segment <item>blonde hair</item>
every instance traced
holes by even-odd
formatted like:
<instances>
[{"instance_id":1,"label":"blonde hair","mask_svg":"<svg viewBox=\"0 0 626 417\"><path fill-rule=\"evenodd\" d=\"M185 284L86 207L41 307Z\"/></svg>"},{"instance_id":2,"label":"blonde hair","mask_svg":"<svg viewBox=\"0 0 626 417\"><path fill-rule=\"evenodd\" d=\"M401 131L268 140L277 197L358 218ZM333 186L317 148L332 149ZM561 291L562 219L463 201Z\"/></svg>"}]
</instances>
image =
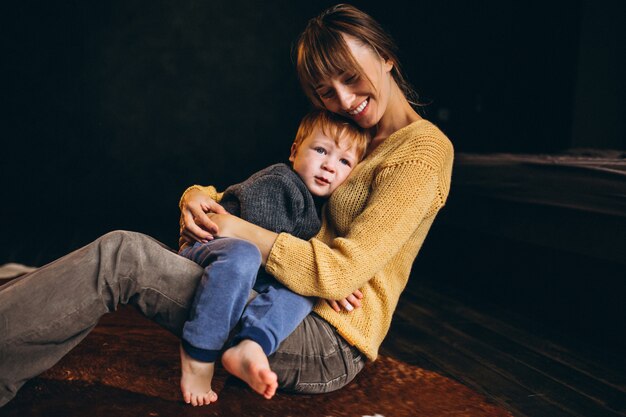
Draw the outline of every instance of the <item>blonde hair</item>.
<instances>
[{"instance_id":1,"label":"blonde hair","mask_svg":"<svg viewBox=\"0 0 626 417\"><path fill-rule=\"evenodd\" d=\"M297 150L304 140L312 134L316 127L320 128L324 134L333 139L338 146L345 140L351 141L355 147L358 162L364 157L370 137L366 130L359 127L348 120L341 117L327 110L319 109L311 112L304 116L301 121L294 140L294 144Z\"/></svg>"},{"instance_id":2,"label":"blonde hair","mask_svg":"<svg viewBox=\"0 0 626 417\"><path fill-rule=\"evenodd\" d=\"M382 58L393 63L391 74L408 101L415 106L420 106L418 96L402 72L397 54L398 49L393 40L372 17L353 6L345 4L339 4L325 10L318 16L310 20L307 26L298 39L294 51L298 76L304 92L314 105L320 108L325 107L314 89L320 80L328 79L345 72L355 72L359 75L364 76L364 72L353 56L342 35L349 35L369 47Z\"/></svg>"}]
</instances>

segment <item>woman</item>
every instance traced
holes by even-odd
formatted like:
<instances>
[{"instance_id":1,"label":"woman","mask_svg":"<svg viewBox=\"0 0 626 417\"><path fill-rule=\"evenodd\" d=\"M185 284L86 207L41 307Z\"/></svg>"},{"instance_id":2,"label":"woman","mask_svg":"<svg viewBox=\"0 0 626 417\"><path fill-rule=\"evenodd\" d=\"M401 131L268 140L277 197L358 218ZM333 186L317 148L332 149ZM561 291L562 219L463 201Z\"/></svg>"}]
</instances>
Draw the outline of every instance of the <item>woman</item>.
<instances>
[{"instance_id":1,"label":"woman","mask_svg":"<svg viewBox=\"0 0 626 417\"><path fill-rule=\"evenodd\" d=\"M283 390L310 393L328 392L344 386L363 368L365 357L373 361L387 331L400 294L406 284L413 261L438 210L442 207L448 193L453 151L448 139L432 124L422 119L410 105L411 91L400 72L392 41L372 18L351 6L337 5L311 21L299 40L297 69L304 89L314 104L344 116L373 131L369 154L327 204L321 232L312 241L302 241L285 234L277 235L224 214L205 215L202 205L220 214L213 187L192 187L181 198L181 235L187 241L211 239L213 234L249 239L259 247L267 270L296 293L338 300L360 288L364 296L361 308L346 314L321 303L268 361ZM179 335L203 268L181 257L153 239L137 233L116 231L108 234L69 255L0 287L0 406L9 401L26 381L51 367L87 335L104 313L114 310L119 303L134 303L144 314ZM258 359L250 357L242 342L237 360L230 361L228 369L245 380ZM246 365L237 370L233 364Z\"/></svg>"},{"instance_id":2,"label":"woman","mask_svg":"<svg viewBox=\"0 0 626 417\"><path fill-rule=\"evenodd\" d=\"M400 70L392 41L372 18L352 6L339 5L329 9L310 22L297 43L297 70L303 89L314 104L352 120L364 128L371 129L373 137L364 160L356 167L351 176L331 197L326 208L322 229L314 239L304 241L284 233L279 235L222 212L215 200L218 195L213 187L192 186L181 198L181 238L189 242L210 239L216 234L248 240L259 246L267 271L296 293L327 299L342 299L360 288L363 295L362 308L338 314L330 305L319 301L314 313L284 343L268 362L257 344L249 340L226 352L223 362L227 369L253 386L264 386L261 378L253 373L232 365L234 354L238 364L255 364L254 369L274 369L281 387L304 392L326 392L346 385L363 367L362 355L373 361L389 328L393 312L408 279L412 263L438 211L443 205L448 194L453 154L450 142L436 127L419 116L408 101L414 95ZM207 215L201 207L211 207L215 213ZM340 303L346 306L350 300L344 300Z\"/></svg>"}]
</instances>

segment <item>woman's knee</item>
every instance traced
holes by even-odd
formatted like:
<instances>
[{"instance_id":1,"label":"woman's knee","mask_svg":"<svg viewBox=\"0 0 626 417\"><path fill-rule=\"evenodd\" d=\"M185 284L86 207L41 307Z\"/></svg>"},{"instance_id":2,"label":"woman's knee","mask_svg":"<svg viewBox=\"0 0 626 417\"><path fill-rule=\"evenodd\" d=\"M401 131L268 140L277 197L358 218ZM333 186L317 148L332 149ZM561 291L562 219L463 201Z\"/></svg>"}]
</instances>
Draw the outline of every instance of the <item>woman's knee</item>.
<instances>
[{"instance_id":1,"label":"woman's knee","mask_svg":"<svg viewBox=\"0 0 626 417\"><path fill-rule=\"evenodd\" d=\"M147 251L151 248L158 251L165 249L171 251L162 244L151 237L141 233L123 230L117 230L106 233L95 241L103 251L111 251L118 253L121 249L126 255L130 255L134 256Z\"/></svg>"},{"instance_id":2,"label":"woman's knee","mask_svg":"<svg viewBox=\"0 0 626 417\"><path fill-rule=\"evenodd\" d=\"M135 232L128 231L122 230L116 230L107 233L103 235L95 241L102 247L108 248L111 247L118 247L125 242L134 241L138 240L139 233Z\"/></svg>"}]
</instances>

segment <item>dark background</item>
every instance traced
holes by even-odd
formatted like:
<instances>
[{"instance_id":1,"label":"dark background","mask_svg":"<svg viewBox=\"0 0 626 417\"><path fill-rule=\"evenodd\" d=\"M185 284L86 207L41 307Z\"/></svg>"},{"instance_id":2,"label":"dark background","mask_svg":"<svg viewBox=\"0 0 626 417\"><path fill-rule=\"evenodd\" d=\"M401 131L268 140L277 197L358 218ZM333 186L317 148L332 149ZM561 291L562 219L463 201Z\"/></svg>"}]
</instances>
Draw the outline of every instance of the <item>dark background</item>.
<instances>
[{"instance_id":1,"label":"dark background","mask_svg":"<svg viewBox=\"0 0 626 417\"><path fill-rule=\"evenodd\" d=\"M190 184L214 184L220 188L242 180L260 168L286 159L299 119L310 108L297 83L290 48L308 20L334 1L164 1L114 0L110 1L24 1L1 5L1 82L0 263L14 261L41 266L108 231L122 228L144 232L174 247L178 236L178 198ZM625 30L626 2L598 1L378 1L353 2L381 22L398 43L404 68L424 102L423 115L440 126L452 140L457 152L557 153L570 148L626 149ZM420 255L425 276L448 282L461 292L482 294L481 303L496 299L507 305L566 322L574 312L581 316L576 325L587 330L597 328L597 317L585 312L604 308L599 315L623 314L623 265L551 249L547 251L501 238L442 228L436 224ZM613 322L605 326L606 334L614 334ZM593 291L584 283L601 282ZM594 303L585 298L593 292Z\"/></svg>"}]
</instances>

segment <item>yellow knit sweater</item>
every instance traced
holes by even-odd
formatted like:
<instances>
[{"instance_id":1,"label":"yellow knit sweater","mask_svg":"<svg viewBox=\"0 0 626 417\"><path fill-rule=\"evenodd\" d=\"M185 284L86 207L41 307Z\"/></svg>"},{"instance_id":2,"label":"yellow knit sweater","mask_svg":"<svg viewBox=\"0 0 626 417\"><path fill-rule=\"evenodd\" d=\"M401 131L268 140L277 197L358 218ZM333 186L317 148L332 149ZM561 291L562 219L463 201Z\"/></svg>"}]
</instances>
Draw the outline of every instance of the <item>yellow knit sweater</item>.
<instances>
[{"instance_id":1,"label":"yellow knit sweater","mask_svg":"<svg viewBox=\"0 0 626 417\"><path fill-rule=\"evenodd\" d=\"M267 271L296 293L328 299L342 299L357 289L363 291L362 307L353 311L337 313L326 302L319 300L314 311L335 327L344 338L372 360L376 359L379 347L387 333L401 293L406 285L413 262L439 209L444 205L449 190L454 150L449 140L436 126L425 120L420 120L395 132L385 140L355 168L350 176L332 195L324 210L321 231L310 241L301 240L285 233L280 234L271 250L266 266ZM220 197L213 187L201 187L215 199Z\"/></svg>"}]
</instances>

